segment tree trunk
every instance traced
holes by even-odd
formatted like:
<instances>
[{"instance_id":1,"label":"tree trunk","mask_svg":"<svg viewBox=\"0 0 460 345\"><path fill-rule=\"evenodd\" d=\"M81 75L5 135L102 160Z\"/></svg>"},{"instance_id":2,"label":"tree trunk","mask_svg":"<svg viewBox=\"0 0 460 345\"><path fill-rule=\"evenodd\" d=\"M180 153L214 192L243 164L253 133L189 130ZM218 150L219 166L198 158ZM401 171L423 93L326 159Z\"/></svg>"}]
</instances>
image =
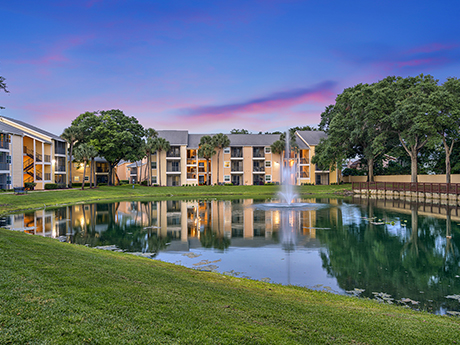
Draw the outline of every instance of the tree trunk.
<instances>
[{"instance_id":1,"label":"tree trunk","mask_svg":"<svg viewBox=\"0 0 460 345\"><path fill-rule=\"evenodd\" d=\"M448 145L444 136L442 136L443 143L445 151L446 157L446 183L451 183L451 167L450 156L452 152L455 141L453 140L450 146L450 148Z\"/></svg>"},{"instance_id":2,"label":"tree trunk","mask_svg":"<svg viewBox=\"0 0 460 345\"><path fill-rule=\"evenodd\" d=\"M113 185L113 167L111 163L109 163L109 172L108 181L108 185L111 186Z\"/></svg>"},{"instance_id":3,"label":"tree trunk","mask_svg":"<svg viewBox=\"0 0 460 345\"><path fill-rule=\"evenodd\" d=\"M221 150L219 147L219 150L217 154L217 185L219 185L220 165L220 154Z\"/></svg>"},{"instance_id":4,"label":"tree trunk","mask_svg":"<svg viewBox=\"0 0 460 345\"><path fill-rule=\"evenodd\" d=\"M374 180L373 166L374 162L374 158L373 157L368 159L368 182L373 182Z\"/></svg>"},{"instance_id":5,"label":"tree trunk","mask_svg":"<svg viewBox=\"0 0 460 345\"><path fill-rule=\"evenodd\" d=\"M417 183L417 152L414 150L413 149L410 156L411 160L411 182L413 183Z\"/></svg>"},{"instance_id":6,"label":"tree trunk","mask_svg":"<svg viewBox=\"0 0 460 345\"><path fill-rule=\"evenodd\" d=\"M94 167L94 157L91 158L90 171L90 189L93 188L93 183Z\"/></svg>"},{"instance_id":7,"label":"tree trunk","mask_svg":"<svg viewBox=\"0 0 460 345\"><path fill-rule=\"evenodd\" d=\"M70 150L69 165L69 180L68 187L71 188L72 188L72 159L73 149L73 145L71 142L70 146Z\"/></svg>"},{"instance_id":8,"label":"tree trunk","mask_svg":"<svg viewBox=\"0 0 460 345\"><path fill-rule=\"evenodd\" d=\"M84 190L85 181L86 173L86 168L87 162L88 161L84 160L84 173L83 175L82 188L80 189Z\"/></svg>"}]
</instances>

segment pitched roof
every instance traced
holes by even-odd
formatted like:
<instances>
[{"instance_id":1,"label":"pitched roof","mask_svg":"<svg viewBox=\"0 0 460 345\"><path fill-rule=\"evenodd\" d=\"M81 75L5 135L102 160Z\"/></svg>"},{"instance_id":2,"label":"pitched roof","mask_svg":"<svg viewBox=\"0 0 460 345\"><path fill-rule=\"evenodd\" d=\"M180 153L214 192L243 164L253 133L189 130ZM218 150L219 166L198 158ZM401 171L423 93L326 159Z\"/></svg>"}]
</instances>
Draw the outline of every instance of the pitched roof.
<instances>
[{"instance_id":1,"label":"pitched roof","mask_svg":"<svg viewBox=\"0 0 460 345\"><path fill-rule=\"evenodd\" d=\"M157 130L159 137L166 139L170 144L171 145L187 145L188 143L188 131L186 130Z\"/></svg>"},{"instance_id":2,"label":"pitched roof","mask_svg":"<svg viewBox=\"0 0 460 345\"><path fill-rule=\"evenodd\" d=\"M1 117L0 115L0 122L2 118L14 123L15 123L28 129L49 137L52 139L63 142L67 142L65 140L56 135L29 124L22 121L10 118L2 115ZM26 131L27 135L31 134L32 136L34 135Z\"/></svg>"},{"instance_id":3,"label":"pitched roof","mask_svg":"<svg viewBox=\"0 0 460 345\"><path fill-rule=\"evenodd\" d=\"M309 145L311 145L315 146L319 144L320 140L327 137L327 134L323 131L296 131L297 135L298 135Z\"/></svg>"},{"instance_id":4,"label":"pitched roof","mask_svg":"<svg viewBox=\"0 0 460 345\"><path fill-rule=\"evenodd\" d=\"M23 134L23 132L18 129L17 128L0 121L0 132L5 133L14 134L22 136Z\"/></svg>"},{"instance_id":5,"label":"pitched roof","mask_svg":"<svg viewBox=\"0 0 460 345\"><path fill-rule=\"evenodd\" d=\"M227 135L230 140L230 146L268 146L272 145L275 141L279 140L280 136L279 134L229 134Z\"/></svg>"}]
</instances>

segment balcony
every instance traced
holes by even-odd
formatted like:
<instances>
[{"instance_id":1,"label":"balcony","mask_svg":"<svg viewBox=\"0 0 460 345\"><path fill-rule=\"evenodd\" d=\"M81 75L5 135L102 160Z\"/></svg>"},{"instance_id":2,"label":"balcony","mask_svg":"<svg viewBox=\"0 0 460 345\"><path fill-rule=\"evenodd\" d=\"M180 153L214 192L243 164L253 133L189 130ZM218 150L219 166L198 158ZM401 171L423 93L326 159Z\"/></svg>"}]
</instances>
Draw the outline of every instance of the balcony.
<instances>
[{"instance_id":1,"label":"balcony","mask_svg":"<svg viewBox=\"0 0 460 345\"><path fill-rule=\"evenodd\" d=\"M66 167L62 165L56 165L55 168L55 172L64 172L66 171Z\"/></svg>"},{"instance_id":2,"label":"balcony","mask_svg":"<svg viewBox=\"0 0 460 345\"><path fill-rule=\"evenodd\" d=\"M196 173L187 173L187 179L191 179L196 180L197 178L197 177Z\"/></svg>"},{"instance_id":3,"label":"balcony","mask_svg":"<svg viewBox=\"0 0 460 345\"><path fill-rule=\"evenodd\" d=\"M242 148L231 148L231 158L243 158L243 152Z\"/></svg>"},{"instance_id":4,"label":"balcony","mask_svg":"<svg viewBox=\"0 0 460 345\"><path fill-rule=\"evenodd\" d=\"M167 152L166 157L169 158L180 158L180 147L171 147L171 149Z\"/></svg>"},{"instance_id":5,"label":"balcony","mask_svg":"<svg viewBox=\"0 0 460 345\"><path fill-rule=\"evenodd\" d=\"M9 170L9 168L10 164L5 162L0 162L0 170Z\"/></svg>"},{"instance_id":6,"label":"balcony","mask_svg":"<svg viewBox=\"0 0 460 345\"><path fill-rule=\"evenodd\" d=\"M52 180L51 179L51 173L44 173L44 179L48 181Z\"/></svg>"},{"instance_id":7,"label":"balcony","mask_svg":"<svg viewBox=\"0 0 460 345\"><path fill-rule=\"evenodd\" d=\"M264 148L262 147L258 148L254 147L256 148L253 148L253 158L265 158Z\"/></svg>"},{"instance_id":8,"label":"balcony","mask_svg":"<svg viewBox=\"0 0 460 345\"><path fill-rule=\"evenodd\" d=\"M64 155L66 154L66 151L65 147L57 147L56 145L55 150L55 154L59 154Z\"/></svg>"},{"instance_id":9,"label":"balcony","mask_svg":"<svg viewBox=\"0 0 460 345\"><path fill-rule=\"evenodd\" d=\"M0 149L7 149L8 151L9 147L9 142L7 141L0 141Z\"/></svg>"},{"instance_id":10,"label":"balcony","mask_svg":"<svg viewBox=\"0 0 460 345\"><path fill-rule=\"evenodd\" d=\"M190 159L191 158L187 159L187 165L196 165L196 161L197 162L196 158L192 158Z\"/></svg>"},{"instance_id":11,"label":"balcony","mask_svg":"<svg viewBox=\"0 0 460 345\"><path fill-rule=\"evenodd\" d=\"M243 172L243 164L232 164L231 167L231 172Z\"/></svg>"},{"instance_id":12,"label":"balcony","mask_svg":"<svg viewBox=\"0 0 460 345\"><path fill-rule=\"evenodd\" d=\"M96 169L96 173L108 173L109 171L109 169L107 168L97 167Z\"/></svg>"},{"instance_id":13,"label":"balcony","mask_svg":"<svg viewBox=\"0 0 460 345\"><path fill-rule=\"evenodd\" d=\"M51 156L50 155L46 155L45 153L44 158L44 162L49 163L51 162Z\"/></svg>"},{"instance_id":14,"label":"balcony","mask_svg":"<svg viewBox=\"0 0 460 345\"><path fill-rule=\"evenodd\" d=\"M180 172L180 166L172 166L168 165L167 168L166 172Z\"/></svg>"},{"instance_id":15,"label":"balcony","mask_svg":"<svg viewBox=\"0 0 460 345\"><path fill-rule=\"evenodd\" d=\"M253 168L253 172L265 172L265 167L263 166L254 166Z\"/></svg>"}]
</instances>

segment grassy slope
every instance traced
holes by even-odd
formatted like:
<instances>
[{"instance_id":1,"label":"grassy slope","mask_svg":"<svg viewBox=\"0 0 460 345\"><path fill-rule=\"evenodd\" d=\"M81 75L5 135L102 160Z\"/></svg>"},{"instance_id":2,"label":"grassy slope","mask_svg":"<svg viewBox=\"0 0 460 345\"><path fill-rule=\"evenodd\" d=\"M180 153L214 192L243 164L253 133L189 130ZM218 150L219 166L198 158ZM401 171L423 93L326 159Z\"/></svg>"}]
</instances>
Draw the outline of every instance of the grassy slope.
<instances>
[{"instance_id":1,"label":"grassy slope","mask_svg":"<svg viewBox=\"0 0 460 345\"><path fill-rule=\"evenodd\" d=\"M178 198L183 197L204 197L235 196L248 197L271 196L276 194L280 186L210 186L188 187L148 187L136 185L134 189L129 184L124 186L108 187L106 186L91 190L87 188L83 191L79 189L51 191L35 191L22 195L18 195L3 193L0 194L0 214L27 209L34 209L46 206L55 206L65 204L72 204L80 202L88 202L116 200L124 200L145 198L152 199L156 198L161 199L173 196ZM341 185L337 186L302 186L298 188L298 193L302 195L326 196L338 192L338 193L351 189L351 185Z\"/></svg>"},{"instance_id":2,"label":"grassy slope","mask_svg":"<svg viewBox=\"0 0 460 345\"><path fill-rule=\"evenodd\" d=\"M371 301L313 291L297 287L287 287L191 270L186 268L126 254L107 252L59 242L55 240L0 229L0 344L48 343L63 344L183 343L188 344L304 344L322 343L417 344L451 344L459 341L460 319L437 316L393 306L383 305Z\"/></svg>"}]
</instances>

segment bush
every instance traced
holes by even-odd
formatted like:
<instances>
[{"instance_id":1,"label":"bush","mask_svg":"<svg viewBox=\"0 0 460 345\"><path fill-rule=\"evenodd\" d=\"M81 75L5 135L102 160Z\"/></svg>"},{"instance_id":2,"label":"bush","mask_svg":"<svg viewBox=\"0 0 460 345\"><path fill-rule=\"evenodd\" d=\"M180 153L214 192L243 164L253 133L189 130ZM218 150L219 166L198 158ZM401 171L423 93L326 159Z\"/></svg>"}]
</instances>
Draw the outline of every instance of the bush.
<instances>
[{"instance_id":1,"label":"bush","mask_svg":"<svg viewBox=\"0 0 460 345\"><path fill-rule=\"evenodd\" d=\"M82 183L72 183L72 187L77 188L78 187L82 187Z\"/></svg>"},{"instance_id":2,"label":"bush","mask_svg":"<svg viewBox=\"0 0 460 345\"><path fill-rule=\"evenodd\" d=\"M24 186L26 189L31 191L34 190L34 189L36 185L36 183L30 182L26 182L25 181Z\"/></svg>"},{"instance_id":3,"label":"bush","mask_svg":"<svg viewBox=\"0 0 460 345\"><path fill-rule=\"evenodd\" d=\"M147 180L143 180L145 181L141 181L140 184L140 185L145 186L147 186L148 182Z\"/></svg>"},{"instance_id":4,"label":"bush","mask_svg":"<svg viewBox=\"0 0 460 345\"><path fill-rule=\"evenodd\" d=\"M120 184L128 184L129 182L129 180L120 180Z\"/></svg>"},{"instance_id":5,"label":"bush","mask_svg":"<svg viewBox=\"0 0 460 345\"><path fill-rule=\"evenodd\" d=\"M353 168L346 168L342 171L342 175L345 176L364 176L366 175L366 171L362 170L360 170Z\"/></svg>"},{"instance_id":6,"label":"bush","mask_svg":"<svg viewBox=\"0 0 460 345\"><path fill-rule=\"evenodd\" d=\"M58 185L55 183L48 183L44 185L44 188L45 190L58 189Z\"/></svg>"},{"instance_id":7,"label":"bush","mask_svg":"<svg viewBox=\"0 0 460 345\"><path fill-rule=\"evenodd\" d=\"M98 186L107 186L107 183L100 183L98 184L96 185Z\"/></svg>"}]
</instances>

